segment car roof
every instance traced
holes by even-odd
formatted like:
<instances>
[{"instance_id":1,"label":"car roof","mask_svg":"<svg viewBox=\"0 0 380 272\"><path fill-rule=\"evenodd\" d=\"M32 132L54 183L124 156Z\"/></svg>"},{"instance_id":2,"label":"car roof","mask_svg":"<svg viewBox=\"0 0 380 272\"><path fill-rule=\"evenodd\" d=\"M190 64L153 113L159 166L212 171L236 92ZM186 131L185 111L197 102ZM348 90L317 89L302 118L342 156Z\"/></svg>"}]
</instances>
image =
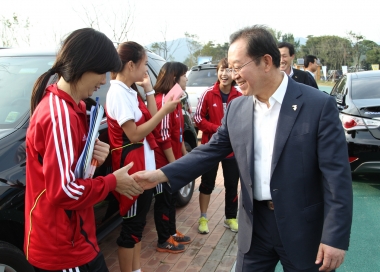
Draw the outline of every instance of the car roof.
<instances>
[{"instance_id":1,"label":"car roof","mask_svg":"<svg viewBox=\"0 0 380 272\"><path fill-rule=\"evenodd\" d=\"M373 77L379 77L380 75L380 70L375 70L371 71L365 71L349 73L350 76L354 79L360 78Z\"/></svg>"},{"instance_id":2,"label":"car roof","mask_svg":"<svg viewBox=\"0 0 380 272\"><path fill-rule=\"evenodd\" d=\"M0 50L0 56L11 56L15 57L30 56L49 56L56 55L57 51L51 48L8 48Z\"/></svg>"},{"instance_id":3,"label":"car roof","mask_svg":"<svg viewBox=\"0 0 380 272\"><path fill-rule=\"evenodd\" d=\"M217 64L201 64L199 65L194 66L190 69L193 71L197 71L205 69L215 69L217 66Z\"/></svg>"},{"instance_id":4,"label":"car roof","mask_svg":"<svg viewBox=\"0 0 380 272\"><path fill-rule=\"evenodd\" d=\"M34 48L30 47L32 48L3 48L0 52L0 56L10 56L14 57L33 56L54 56L58 53L58 49L48 48ZM162 57L148 50L146 51L149 57L156 60L165 61Z\"/></svg>"}]
</instances>

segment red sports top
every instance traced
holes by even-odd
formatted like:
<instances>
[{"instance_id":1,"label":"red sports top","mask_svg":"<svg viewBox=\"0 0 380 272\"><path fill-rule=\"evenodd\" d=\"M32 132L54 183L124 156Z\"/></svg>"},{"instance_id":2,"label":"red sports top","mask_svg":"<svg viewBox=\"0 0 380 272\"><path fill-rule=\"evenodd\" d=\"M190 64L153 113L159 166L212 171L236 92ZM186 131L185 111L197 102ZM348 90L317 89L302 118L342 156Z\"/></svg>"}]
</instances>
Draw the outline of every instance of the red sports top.
<instances>
[{"instance_id":1,"label":"red sports top","mask_svg":"<svg viewBox=\"0 0 380 272\"><path fill-rule=\"evenodd\" d=\"M84 101L78 104L65 92L58 89L56 84L47 87L46 92L31 118L26 137L26 151L27 155L26 172L27 181L25 203L25 231L24 248L27 259L33 265L45 270L59 270L79 266L89 262L95 258L99 251L97 243L93 205L106 198L109 192L116 188L116 179L113 174L92 179L75 179L74 172L77 161L84 147L88 128Z\"/></svg>"}]
</instances>

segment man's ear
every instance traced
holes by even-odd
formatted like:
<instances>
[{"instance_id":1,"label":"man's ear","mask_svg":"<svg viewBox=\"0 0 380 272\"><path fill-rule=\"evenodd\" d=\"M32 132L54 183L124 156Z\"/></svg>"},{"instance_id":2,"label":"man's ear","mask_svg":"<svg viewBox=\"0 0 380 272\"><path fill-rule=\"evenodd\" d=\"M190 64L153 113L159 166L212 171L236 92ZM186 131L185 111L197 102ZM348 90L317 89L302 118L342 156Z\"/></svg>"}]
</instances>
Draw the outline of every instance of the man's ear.
<instances>
[{"instance_id":1,"label":"man's ear","mask_svg":"<svg viewBox=\"0 0 380 272\"><path fill-rule=\"evenodd\" d=\"M265 65L264 70L265 72L269 72L273 65L273 61L272 56L268 55L270 54L265 54L262 58L263 61Z\"/></svg>"}]
</instances>

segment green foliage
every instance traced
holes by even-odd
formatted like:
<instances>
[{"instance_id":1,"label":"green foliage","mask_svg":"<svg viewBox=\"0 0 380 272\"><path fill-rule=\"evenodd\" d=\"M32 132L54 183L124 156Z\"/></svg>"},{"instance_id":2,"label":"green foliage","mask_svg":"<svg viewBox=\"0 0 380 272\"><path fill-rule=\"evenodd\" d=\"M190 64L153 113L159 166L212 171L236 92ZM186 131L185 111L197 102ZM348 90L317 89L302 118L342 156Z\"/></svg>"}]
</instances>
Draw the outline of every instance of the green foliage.
<instances>
[{"instance_id":1,"label":"green foliage","mask_svg":"<svg viewBox=\"0 0 380 272\"><path fill-rule=\"evenodd\" d=\"M366 53L366 57L367 69L371 68L370 67L370 64L380 64L380 47L376 44L377 46L372 48L372 49L367 51Z\"/></svg>"},{"instance_id":2,"label":"green foliage","mask_svg":"<svg viewBox=\"0 0 380 272\"><path fill-rule=\"evenodd\" d=\"M294 35L291 33L282 33L282 31L278 31L275 29L271 28L267 29L271 32L277 43L282 42L287 42L293 44L295 51L295 55L297 56L300 51L300 49L301 45L299 40L297 41L295 41Z\"/></svg>"},{"instance_id":3,"label":"green foliage","mask_svg":"<svg viewBox=\"0 0 380 272\"><path fill-rule=\"evenodd\" d=\"M341 69L341 65L347 65L352 62L352 49L350 41L348 39L337 36L322 36L316 37L312 36L308 36L308 39L305 45L301 46L302 54L305 55L311 54L316 56L320 59L322 64L328 66L328 69Z\"/></svg>"},{"instance_id":4,"label":"green foliage","mask_svg":"<svg viewBox=\"0 0 380 272\"><path fill-rule=\"evenodd\" d=\"M197 62L197 57L200 56L199 53L203 46L201 44L198 40L198 36L195 34L191 34L187 32L185 32L186 44L189 52L189 56L188 57L185 61L184 64L190 67L194 66Z\"/></svg>"}]
</instances>

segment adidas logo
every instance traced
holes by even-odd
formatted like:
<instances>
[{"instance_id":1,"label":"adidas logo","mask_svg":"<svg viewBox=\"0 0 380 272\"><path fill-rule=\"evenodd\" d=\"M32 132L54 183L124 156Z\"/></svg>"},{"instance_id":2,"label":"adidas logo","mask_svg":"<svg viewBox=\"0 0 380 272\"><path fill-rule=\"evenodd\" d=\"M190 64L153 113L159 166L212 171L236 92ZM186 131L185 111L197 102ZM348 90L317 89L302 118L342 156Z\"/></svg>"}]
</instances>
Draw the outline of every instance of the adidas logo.
<instances>
[{"instance_id":1,"label":"adidas logo","mask_svg":"<svg viewBox=\"0 0 380 272\"><path fill-rule=\"evenodd\" d=\"M87 138L85 134L82 139L82 141L86 141Z\"/></svg>"},{"instance_id":2,"label":"adidas logo","mask_svg":"<svg viewBox=\"0 0 380 272\"><path fill-rule=\"evenodd\" d=\"M213 107L217 107L217 104L215 103L214 102Z\"/></svg>"}]
</instances>

